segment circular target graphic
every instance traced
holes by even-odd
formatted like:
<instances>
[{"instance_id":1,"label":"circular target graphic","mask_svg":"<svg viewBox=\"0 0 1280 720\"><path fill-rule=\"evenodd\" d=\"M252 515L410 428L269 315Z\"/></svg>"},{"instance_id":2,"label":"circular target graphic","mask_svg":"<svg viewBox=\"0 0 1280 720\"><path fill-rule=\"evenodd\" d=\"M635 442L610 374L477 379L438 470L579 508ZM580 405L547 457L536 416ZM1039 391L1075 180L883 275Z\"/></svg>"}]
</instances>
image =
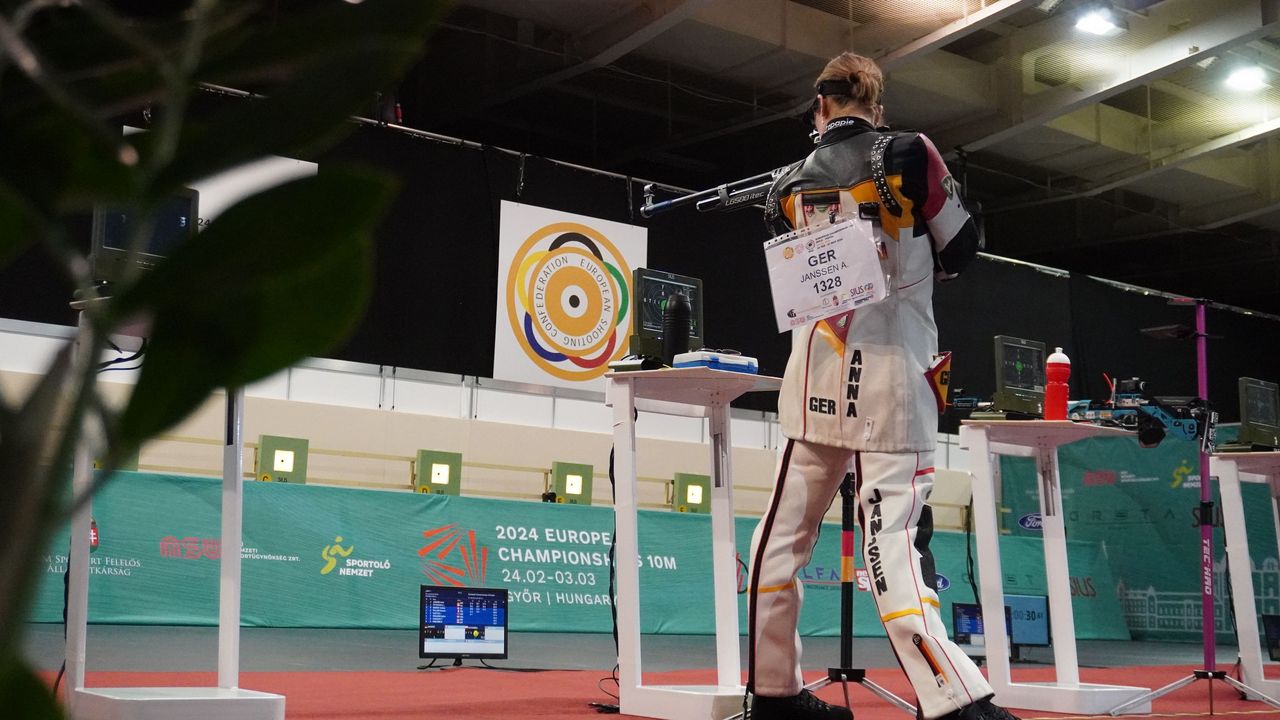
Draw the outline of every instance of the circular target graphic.
<instances>
[{"instance_id":1,"label":"circular target graphic","mask_svg":"<svg viewBox=\"0 0 1280 720\"><path fill-rule=\"evenodd\" d=\"M512 332L530 360L556 378L583 382L605 374L608 362L623 356L627 345L625 320L630 302L627 280L631 272L620 252L603 234L581 223L566 222L549 224L532 233L517 251L508 272L506 292L508 317Z\"/></svg>"}]
</instances>

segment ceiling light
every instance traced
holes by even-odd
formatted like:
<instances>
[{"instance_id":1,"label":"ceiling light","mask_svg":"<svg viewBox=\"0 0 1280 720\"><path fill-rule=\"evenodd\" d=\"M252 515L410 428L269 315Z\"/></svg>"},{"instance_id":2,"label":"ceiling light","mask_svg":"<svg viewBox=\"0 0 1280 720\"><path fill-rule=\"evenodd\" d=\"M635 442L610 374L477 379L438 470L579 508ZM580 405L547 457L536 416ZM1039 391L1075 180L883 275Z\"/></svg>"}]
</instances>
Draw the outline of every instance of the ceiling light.
<instances>
[{"instance_id":1,"label":"ceiling light","mask_svg":"<svg viewBox=\"0 0 1280 720\"><path fill-rule=\"evenodd\" d=\"M1239 91L1257 91L1266 87L1266 76L1262 68L1257 66L1246 66L1233 70L1224 82L1228 88Z\"/></svg>"},{"instance_id":2,"label":"ceiling light","mask_svg":"<svg viewBox=\"0 0 1280 720\"><path fill-rule=\"evenodd\" d=\"M1208 70L1219 58L1216 56L1208 56L1193 64L1201 70Z\"/></svg>"},{"instance_id":3,"label":"ceiling light","mask_svg":"<svg viewBox=\"0 0 1280 720\"><path fill-rule=\"evenodd\" d=\"M1114 11L1108 8L1094 6L1086 10L1079 18L1075 26L1079 30L1096 35L1108 37L1118 35L1127 29L1126 23L1116 15Z\"/></svg>"},{"instance_id":4,"label":"ceiling light","mask_svg":"<svg viewBox=\"0 0 1280 720\"><path fill-rule=\"evenodd\" d=\"M1037 9L1046 14L1051 14L1064 0L1042 0L1037 4Z\"/></svg>"}]
</instances>

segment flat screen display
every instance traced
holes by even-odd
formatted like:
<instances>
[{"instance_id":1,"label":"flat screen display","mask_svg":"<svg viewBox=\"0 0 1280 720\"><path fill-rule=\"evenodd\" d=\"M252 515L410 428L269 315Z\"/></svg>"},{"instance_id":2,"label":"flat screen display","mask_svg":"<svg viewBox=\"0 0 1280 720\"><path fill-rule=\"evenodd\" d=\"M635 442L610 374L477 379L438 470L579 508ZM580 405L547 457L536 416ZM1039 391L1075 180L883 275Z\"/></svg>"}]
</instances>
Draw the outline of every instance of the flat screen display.
<instances>
[{"instance_id":1,"label":"flat screen display","mask_svg":"<svg viewBox=\"0 0 1280 720\"><path fill-rule=\"evenodd\" d=\"M952 629L954 642L961 645L985 646L985 632L981 606L976 604L964 603L952 603ZM1005 615L1006 633L1012 636L1010 607L1005 605Z\"/></svg>"},{"instance_id":2,"label":"flat screen display","mask_svg":"<svg viewBox=\"0 0 1280 720\"><path fill-rule=\"evenodd\" d=\"M508 591L504 589L445 587L420 585L420 629L419 658L491 658L502 659L507 657L507 627Z\"/></svg>"},{"instance_id":3,"label":"flat screen display","mask_svg":"<svg viewBox=\"0 0 1280 720\"><path fill-rule=\"evenodd\" d=\"M198 223L198 194L195 190L185 189L176 193L163 202L147 217L138 216L121 207L97 206L94 213L91 257L93 277L97 281L117 282L133 268L150 269L172 253L180 245L195 236ZM137 253L129 253L132 236L146 223L150 224L149 231L142 238Z\"/></svg>"},{"instance_id":4,"label":"flat screen display","mask_svg":"<svg viewBox=\"0 0 1280 720\"><path fill-rule=\"evenodd\" d=\"M191 236L196 222L192 198L188 196L174 196L162 203L152 217L153 224L151 232L140 249L143 254L160 257L168 256L178 244ZM123 251L127 250L134 220L126 211L108 208L105 212L102 246Z\"/></svg>"},{"instance_id":5,"label":"flat screen display","mask_svg":"<svg viewBox=\"0 0 1280 720\"><path fill-rule=\"evenodd\" d=\"M669 295L679 292L687 297L691 306L690 321L690 337L704 338L702 331L702 292L701 283L698 279L650 269L640 268L635 272L635 285L637 322L636 324L637 334L660 338L663 332L664 303Z\"/></svg>"},{"instance_id":6,"label":"flat screen display","mask_svg":"<svg viewBox=\"0 0 1280 720\"><path fill-rule=\"evenodd\" d=\"M1045 388L1045 357L1043 348L1009 342L1003 342L1000 356L1001 368L1001 377L1006 388L1037 392L1043 392Z\"/></svg>"},{"instance_id":7,"label":"flat screen display","mask_svg":"<svg viewBox=\"0 0 1280 720\"><path fill-rule=\"evenodd\" d=\"M1030 596L1005 594L1006 609L1010 617L1010 641L1012 645L1048 647L1051 643L1048 608L1048 598L1044 596Z\"/></svg>"},{"instance_id":8,"label":"flat screen display","mask_svg":"<svg viewBox=\"0 0 1280 720\"><path fill-rule=\"evenodd\" d=\"M1276 384L1247 378L1242 381L1241 413L1242 421L1260 425L1273 426L1280 426L1280 399Z\"/></svg>"},{"instance_id":9,"label":"flat screen display","mask_svg":"<svg viewBox=\"0 0 1280 720\"><path fill-rule=\"evenodd\" d=\"M1270 661L1280 661L1280 615L1273 615L1265 614L1261 616L1268 655Z\"/></svg>"}]
</instances>

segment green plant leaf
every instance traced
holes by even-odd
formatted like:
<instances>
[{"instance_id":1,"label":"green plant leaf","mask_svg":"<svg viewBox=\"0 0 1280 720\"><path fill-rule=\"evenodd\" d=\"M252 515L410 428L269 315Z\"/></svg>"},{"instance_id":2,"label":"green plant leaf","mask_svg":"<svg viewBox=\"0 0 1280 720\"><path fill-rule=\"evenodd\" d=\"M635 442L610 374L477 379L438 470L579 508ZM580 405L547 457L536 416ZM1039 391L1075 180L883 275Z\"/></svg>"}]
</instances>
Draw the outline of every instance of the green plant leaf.
<instances>
[{"instance_id":1,"label":"green plant leaf","mask_svg":"<svg viewBox=\"0 0 1280 720\"><path fill-rule=\"evenodd\" d=\"M30 211L24 199L10 187L0 181L0 269L34 241L43 230L39 221Z\"/></svg>"},{"instance_id":2,"label":"green plant leaf","mask_svg":"<svg viewBox=\"0 0 1280 720\"><path fill-rule=\"evenodd\" d=\"M5 531L5 542L0 543L0 576L7 578L5 591L0 594L0 659L15 651L20 622L13 621L25 607L36 580L36 565L29 561L42 552L51 530L50 518L58 478L63 477L56 455L65 436L79 426L79 416L69 417L67 385L71 382L72 358L70 347L65 347L54 358L45 374L22 402L16 413L6 414L0 424L0 493L5 499L0 505L0 527ZM56 456L51 460L46 457L52 451ZM59 420L63 427L52 429Z\"/></svg>"},{"instance_id":3,"label":"green plant leaf","mask_svg":"<svg viewBox=\"0 0 1280 720\"><path fill-rule=\"evenodd\" d=\"M20 718L27 720L59 720L64 717L60 708L49 687L43 682L23 663L13 656L0 659L0 707L5 708L5 717Z\"/></svg>"},{"instance_id":4,"label":"green plant leaf","mask_svg":"<svg viewBox=\"0 0 1280 720\"><path fill-rule=\"evenodd\" d=\"M68 211L87 209L97 199L124 197L139 187L135 168L122 164L119 152L120 144L100 129L95 130L69 113L50 104L45 104L41 110L20 118L0 117L0 175L0 182L22 195L24 203L43 216L52 217ZM113 131L119 137L120 128Z\"/></svg>"},{"instance_id":5,"label":"green plant leaf","mask_svg":"<svg viewBox=\"0 0 1280 720\"><path fill-rule=\"evenodd\" d=\"M230 208L206 230L118 298L112 312L120 316L147 315L153 318L152 335L137 386L120 420L113 455L130 452L147 438L181 420L217 388L241 386L284 368L309 355L318 354L344 339L362 312L370 288L372 263L370 234L393 192L390 180L364 171L326 167L318 176L295 181L253 196Z\"/></svg>"}]
</instances>

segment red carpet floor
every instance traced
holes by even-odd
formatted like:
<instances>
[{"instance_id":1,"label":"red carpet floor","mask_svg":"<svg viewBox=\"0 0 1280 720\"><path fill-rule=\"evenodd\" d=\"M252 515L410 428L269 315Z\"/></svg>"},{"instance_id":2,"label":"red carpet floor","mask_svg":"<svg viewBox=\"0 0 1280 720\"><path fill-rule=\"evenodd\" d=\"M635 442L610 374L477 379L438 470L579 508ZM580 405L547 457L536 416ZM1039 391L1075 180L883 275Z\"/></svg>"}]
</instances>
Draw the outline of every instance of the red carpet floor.
<instances>
[{"instance_id":1,"label":"red carpet floor","mask_svg":"<svg viewBox=\"0 0 1280 720\"><path fill-rule=\"evenodd\" d=\"M430 718L457 720L522 718L599 718L589 702L613 702L597 685L608 671L551 671L531 673L504 672L469 667L428 672L255 672L241 674L242 687L286 695L286 716L291 720L419 720ZM91 687L152 686L195 686L216 684L216 673L162 673L90 672L86 684ZM1159 687L1190 674L1191 667L1159 666L1081 670L1081 681ZM1156 701L1151 717L1209 717L1209 685L1202 680ZM1214 715L1229 718L1280 718L1280 712L1258 702L1242 702L1235 691L1221 683L1213 683ZM906 720L909 716L860 688L850 688L857 720ZM714 681L713 670L646 674L646 684L708 684ZM904 679L896 669L871 670L868 677L891 691L911 699ZM1048 667L1014 671L1016 680L1051 680L1053 671ZM829 686L818 694L830 702L843 702L839 686ZM1023 719L1073 717L1035 711L1017 712ZM611 681L602 686L616 692Z\"/></svg>"}]
</instances>

